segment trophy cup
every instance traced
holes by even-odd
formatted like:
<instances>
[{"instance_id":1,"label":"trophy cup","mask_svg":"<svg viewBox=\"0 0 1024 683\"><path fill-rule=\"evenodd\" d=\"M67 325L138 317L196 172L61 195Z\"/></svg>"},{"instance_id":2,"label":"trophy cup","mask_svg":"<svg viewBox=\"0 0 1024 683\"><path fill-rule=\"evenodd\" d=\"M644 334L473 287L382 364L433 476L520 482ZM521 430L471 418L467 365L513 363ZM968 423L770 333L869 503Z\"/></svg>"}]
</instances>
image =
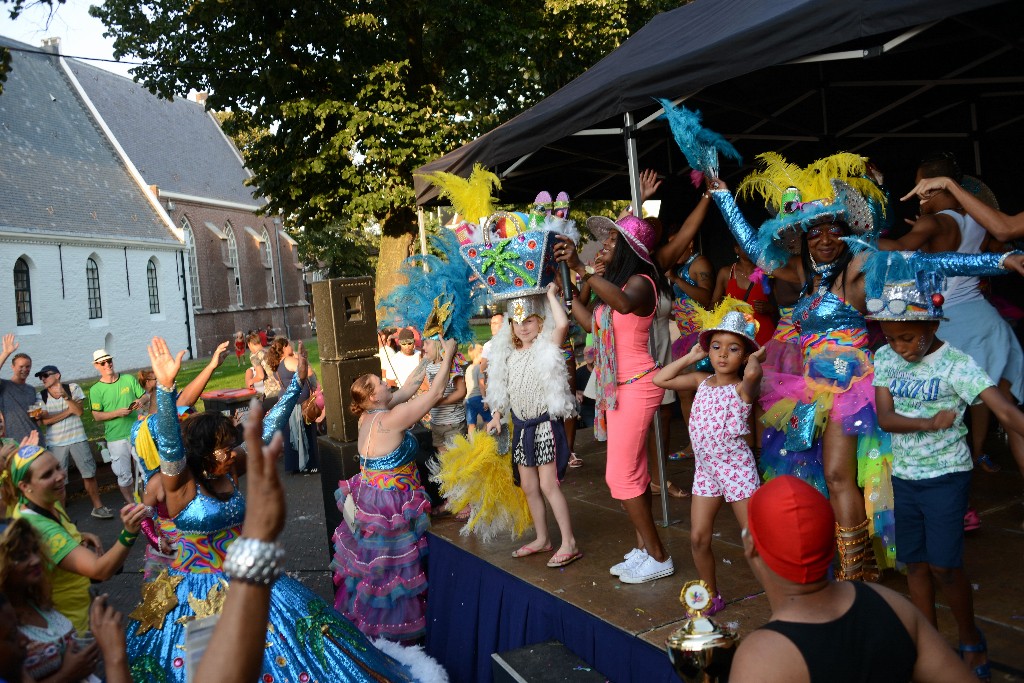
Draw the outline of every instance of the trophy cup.
<instances>
[{"instance_id":1,"label":"trophy cup","mask_svg":"<svg viewBox=\"0 0 1024 683\"><path fill-rule=\"evenodd\" d=\"M722 683L727 681L734 653L739 641L738 635L733 629L719 626L703 615L711 605L712 595L707 584L699 580L685 583L679 598L691 617L669 637L666 644L669 657L675 671L680 678L688 683Z\"/></svg>"}]
</instances>

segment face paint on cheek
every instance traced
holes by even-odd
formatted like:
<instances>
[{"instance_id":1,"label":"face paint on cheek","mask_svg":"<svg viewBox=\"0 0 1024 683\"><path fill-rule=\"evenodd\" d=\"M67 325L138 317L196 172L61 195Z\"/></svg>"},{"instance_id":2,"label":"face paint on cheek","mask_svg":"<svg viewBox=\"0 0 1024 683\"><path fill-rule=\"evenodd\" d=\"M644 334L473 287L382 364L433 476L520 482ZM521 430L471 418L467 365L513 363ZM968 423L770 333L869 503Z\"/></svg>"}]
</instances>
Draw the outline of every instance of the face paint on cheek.
<instances>
[{"instance_id":1,"label":"face paint on cheek","mask_svg":"<svg viewBox=\"0 0 1024 683\"><path fill-rule=\"evenodd\" d=\"M919 352L923 353L926 349L926 341L927 341L925 336L922 336L919 341L918 348Z\"/></svg>"}]
</instances>

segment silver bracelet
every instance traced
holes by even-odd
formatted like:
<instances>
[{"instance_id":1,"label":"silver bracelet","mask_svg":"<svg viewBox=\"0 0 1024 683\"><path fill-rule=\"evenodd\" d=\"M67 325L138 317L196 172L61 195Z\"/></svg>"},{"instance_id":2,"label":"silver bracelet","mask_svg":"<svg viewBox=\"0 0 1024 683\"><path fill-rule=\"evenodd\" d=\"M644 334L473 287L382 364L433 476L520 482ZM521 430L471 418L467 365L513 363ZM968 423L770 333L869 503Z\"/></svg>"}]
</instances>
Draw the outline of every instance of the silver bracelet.
<instances>
[{"instance_id":1,"label":"silver bracelet","mask_svg":"<svg viewBox=\"0 0 1024 683\"><path fill-rule=\"evenodd\" d=\"M1019 250L1012 250L1014 251L1004 252L998 262L998 266L1000 269L1007 270L1005 262L1008 257L1012 255L1017 255L1023 253Z\"/></svg>"},{"instance_id":2,"label":"silver bracelet","mask_svg":"<svg viewBox=\"0 0 1024 683\"><path fill-rule=\"evenodd\" d=\"M238 537L229 548L223 566L223 571L230 579L261 585L269 585L282 573L285 551L279 544L246 537Z\"/></svg>"}]
</instances>

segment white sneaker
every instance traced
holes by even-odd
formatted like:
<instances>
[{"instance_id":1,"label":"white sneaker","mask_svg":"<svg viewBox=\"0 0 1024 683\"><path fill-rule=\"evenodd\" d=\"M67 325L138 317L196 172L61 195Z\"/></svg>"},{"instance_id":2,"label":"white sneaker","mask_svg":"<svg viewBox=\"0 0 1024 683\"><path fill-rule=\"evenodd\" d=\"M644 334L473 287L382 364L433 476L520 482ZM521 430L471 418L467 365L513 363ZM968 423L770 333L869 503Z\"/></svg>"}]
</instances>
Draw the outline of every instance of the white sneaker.
<instances>
[{"instance_id":1,"label":"white sneaker","mask_svg":"<svg viewBox=\"0 0 1024 683\"><path fill-rule=\"evenodd\" d=\"M643 583L672 575L674 572L674 566L672 558L668 557L664 562L659 562L649 555L645 553L643 561L631 568L626 570L619 576L619 580L624 583L633 584L638 584Z\"/></svg>"},{"instance_id":2,"label":"white sneaker","mask_svg":"<svg viewBox=\"0 0 1024 683\"><path fill-rule=\"evenodd\" d=\"M644 549L634 548L624 556L624 561L615 565L610 568L610 574L617 577L622 575L626 571L631 569L644 560L648 555Z\"/></svg>"}]
</instances>

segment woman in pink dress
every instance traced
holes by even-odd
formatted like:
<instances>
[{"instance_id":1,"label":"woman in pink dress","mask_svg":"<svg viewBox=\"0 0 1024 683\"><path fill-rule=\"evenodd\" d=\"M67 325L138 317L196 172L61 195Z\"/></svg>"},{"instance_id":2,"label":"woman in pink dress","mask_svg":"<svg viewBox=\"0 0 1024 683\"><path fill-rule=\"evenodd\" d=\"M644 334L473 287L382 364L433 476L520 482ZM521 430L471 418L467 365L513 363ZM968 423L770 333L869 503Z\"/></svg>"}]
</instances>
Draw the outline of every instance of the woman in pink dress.
<instances>
[{"instance_id":1,"label":"woman in pink dress","mask_svg":"<svg viewBox=\"0 0 1024 683\"><path fill-rule=\"evenodd\" d=\"M624 583L642 583L671 575L674 571L673 562L661 542L653 520L645 444L652 418L660 405L664 391L653 384L653 374L659 367L649 352L649 332L656 308L659 289L665 289L664 281L650 255L656 236L650 223L630 215L615 222L603 217L591 217L586 226L604 244L600 257L606 268L600 276L579 260L574 244L567 238L561 238L555 252L557 260L564 262L583 277L597 297L597 304L592 312L578 297L573 299L572 313L584 329L594 332L597 360L595 371L599 393L594 437L608 442L606 478L613 498L621 501L635 529L637 545L609 570Z\"/></svg>"}]
</instances>

